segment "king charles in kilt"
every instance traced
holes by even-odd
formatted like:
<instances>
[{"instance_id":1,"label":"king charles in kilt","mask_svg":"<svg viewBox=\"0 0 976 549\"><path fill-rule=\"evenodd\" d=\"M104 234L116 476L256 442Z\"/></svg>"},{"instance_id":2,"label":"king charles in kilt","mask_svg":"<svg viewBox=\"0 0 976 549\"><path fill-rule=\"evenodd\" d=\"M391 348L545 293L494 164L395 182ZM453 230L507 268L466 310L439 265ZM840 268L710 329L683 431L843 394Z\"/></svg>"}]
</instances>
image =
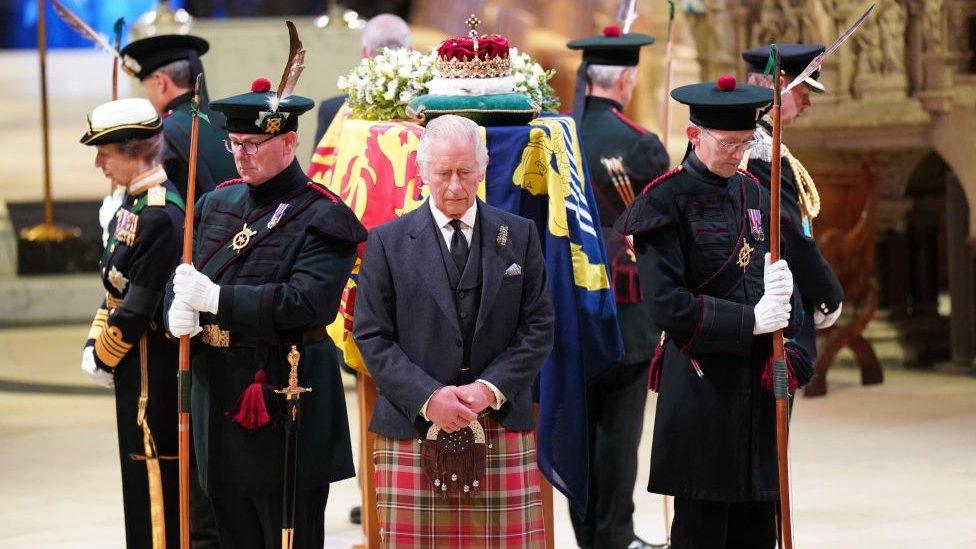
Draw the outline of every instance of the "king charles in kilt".
<instances>
[{"instance_id":1,"label":"king charles in kilt","mask_svg":"<svg viewBox=\"0 0 976 549\"><path fill-rule=\"evenodd\" d=\"M175 335L197 335L193 343L191 409L194 443L201 481L213 504L222 546L238 548L268 548L280 546L285 450L284 397L274 391L288 385L289 365L286 359L292 345L301 353L297 383L313 391L302 397L297 454L297 505L294 519L295 547L320 549L324 542L324 512L330 483L354 476L347 418L336 350L324 327L336 317L341 293L352 268L357 246L367 233L351 211L332 193L309 180L295 158L298 116L315 106L310 99L294 95L279 99L267 79L257 79L250 92L211 102L211 108L226 115L229 135L226 145L233 153L241 179L226 182L197 201L193 265L179 265L167 294L169 329Z\"/></svg>"},{"instance_id":2,"label":"king charles in kilt","mask_svg":"<svg viewBox=\"0 0 976 549\"><path fill-rule=\"evenodd\" d=\"M654 321L666 334L651 366L650 381L658 395L652 448L649 492L676 496L671 546L677 549L757 548L770 549L776 544L775 506L779 496L776 454L774 397L771 391L771 334L782 328L792 338L803 317L788 264L793 258L789 237L782 236L784 260L768 263L770 194L751 174L737 169L746 151L755 144L754 133L759 110L772 101L772 90L738 83L730 76L722 76L718 82L679 87L670 93L675 100L690 105L689 150L680 166L650 183L615 224L620 233L633 236L645 300ZM802 345L786 340L791 392L811 379L812 361ZM797 230L784 223L783 231Z\"/></svg>"},{"instance_id":3,"label":"king charles in kilt","mask_svg":"<svg viewBox=\"0 0 976 549\"><path fill-rule=\"evenodd\" d=\"M476 198L477 187L487 168L488 154L477 124L465 118L446 114L429 122L419 145L416 162L431 197L415 210L370 231L360 274L353 334L380 392L369 430L379 435L373 451L380 530L384 548L542 548L546 544L533 432L532 385L553 344L553 307L548 290L538 228L530 221L490 206Z\"/></svg>"},{"instance_id":4,"label":"king charles in kilt","mask_svg":"<svg viewBox=\"0 0 976 549\"><path fill-rule=\"evenodd\" d=\"M157 159L162 148L162 121L147 100L134 98L114 101L98 106L89 116L89 128L80 142L98 148L95 165L127 194L108 226L108 238L100 263L105 295L95 317L83 351L82 369L99 384L114 388L121 469L126 546L132 548L161 548L179 540L178 478L176 457L177 445L177 347L163 331L162 301L167 279L179 261L184 213L182 200Z\"/></svg>"}]
</instances>

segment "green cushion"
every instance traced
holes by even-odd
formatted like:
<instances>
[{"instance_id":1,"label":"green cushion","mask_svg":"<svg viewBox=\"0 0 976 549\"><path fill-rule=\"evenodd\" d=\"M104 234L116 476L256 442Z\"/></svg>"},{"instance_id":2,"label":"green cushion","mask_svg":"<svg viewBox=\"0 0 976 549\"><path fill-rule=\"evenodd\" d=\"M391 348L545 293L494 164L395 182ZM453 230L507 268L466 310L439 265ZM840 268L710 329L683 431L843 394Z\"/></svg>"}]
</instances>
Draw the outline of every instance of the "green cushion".
<instances>
[{"instance_id":1,"label":"green cushion","mask_svg":"<svg viewBox=\"0 0 976 549\"><path fill-rule=\"evenodd\" d=\"M483 126L521 125L526 124L537 117L541 110L540 106L524 95L515 93L475 96L460 96L426 95L420 96L411 101L407 108L407 115L419 124L425 124L440 115L453 114L466 117Z\"/></svg>"}]
</instances>

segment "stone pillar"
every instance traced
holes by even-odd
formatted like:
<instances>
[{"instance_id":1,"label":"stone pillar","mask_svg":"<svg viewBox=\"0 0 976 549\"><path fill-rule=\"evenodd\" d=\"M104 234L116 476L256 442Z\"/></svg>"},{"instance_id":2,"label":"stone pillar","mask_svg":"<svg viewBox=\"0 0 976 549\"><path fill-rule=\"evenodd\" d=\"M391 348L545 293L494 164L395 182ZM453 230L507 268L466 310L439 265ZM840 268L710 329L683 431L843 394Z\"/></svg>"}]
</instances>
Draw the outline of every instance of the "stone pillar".
<instances>
[{"instance_id":1,"label":"stone pillar","mask_svg":"<svg viewBox=\"0 0 976 549\"><path fill-rule=\"evenodd\" d=\"M976 357L976 301L974 295L976 288L973 272L973 260L967 242L969 218L966 196L956 176L951 172L947 174L946 189L946 212L948 271L951 310L950 319L950 357L955 364L970 365Z\"/></svg>"}]
</instances>

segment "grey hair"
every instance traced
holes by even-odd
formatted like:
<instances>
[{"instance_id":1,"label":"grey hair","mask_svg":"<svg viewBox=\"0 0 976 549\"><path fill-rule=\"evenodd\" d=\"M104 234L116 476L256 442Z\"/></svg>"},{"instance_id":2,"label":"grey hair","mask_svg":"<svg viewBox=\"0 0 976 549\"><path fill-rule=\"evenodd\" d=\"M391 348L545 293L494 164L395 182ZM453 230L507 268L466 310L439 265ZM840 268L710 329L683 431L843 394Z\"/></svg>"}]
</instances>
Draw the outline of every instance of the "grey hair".
<instances>
[{"instance_id":1,"label":"grey hair","mask_svg":"<svg viewBox=\"0 0 976 549\"><path fill-rule=\"evenodd\" d=\"M449 141L461 141L474 145L476 158L480 172L484 173L488 163L488 153L486 145L481 136L479 126L469 119L455 115L442 115L429 122L418 145L416 156L416 160L421 173L425 173L430 160L430 150L436 142Z\"/></svg>"},{"instance_id":2,"label":"grey hair","mask_svg":"<svg viewBox=\"0 0 976 549\"><path fill-rule=\"evenodd\" d=\"M163 146L163 136L161 133L145 138L135 138L127 139L117 144L119 151L126 156L134 158L138 158L149 163L155 163L159 158L162 152Z\"/></svg>"},{"instance_id":3,"label":"grey hair","mask_svg":"<svg viewBox=\"0 0 976 549\"><path fill-rule=\"evenodd\" d=\"M586 75L589 82L592 86L603 88L612 88L627 70L636 68L632 66L626 66L604 65L595 64L588 66ZM632 74L636 74L635 70Z\"/></svg>"},{"instance_id":4,"label":"grey hair","mask_svg":"<svg viewBox=\"0 0 976 549\"><path fill-rule=\"evenodd\" d=\"M383 48L410 48L411 44L410 28L402 18L392 14L384 13L371 18L365 25L361 39L361 44L367 55L371 57L375 55Z\"/></svg>"},{"instance_id":5,"label":"grey hair","mask_svg":"<svg viewBox=\"0 0 976 549\"><path fill-rule=\"evenodd\" d=\"M192 89L195 84L192 80L190 62L186 59L182 59L167 64L157 69L157 71L167 75L173 82L176 87L184 89Z\"/></svg>"},{"instance_id":6,"label":"grey hair","mask_svg":"<svg viewBox=\"0 0 976 549\"><path fill-rule=\"evenodd\" d=\"M748 72L747 84L754 85L769 88L773 88L773 83L771 75L767 75L763 73L759 72Z\"/></svg>"}]
</instances>

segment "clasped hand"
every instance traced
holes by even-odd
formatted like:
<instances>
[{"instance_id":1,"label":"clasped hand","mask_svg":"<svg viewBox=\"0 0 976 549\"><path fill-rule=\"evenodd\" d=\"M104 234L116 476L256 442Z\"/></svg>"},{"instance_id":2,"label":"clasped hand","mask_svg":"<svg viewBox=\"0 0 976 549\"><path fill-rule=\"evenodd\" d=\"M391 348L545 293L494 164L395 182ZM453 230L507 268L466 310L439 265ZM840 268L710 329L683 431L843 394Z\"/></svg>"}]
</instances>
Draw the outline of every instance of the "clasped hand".
<instances>
[{"instance_id":1,"label":"clasped hand","mask_svg":"<svg viewBox=\"0 0 976 549\"><path fill-rule=\"evenodd\" d=\"M428 419L449 434L465 427L477 418L480 413L495 402L495 397L491 390L484 384L479 382L475 382L461 386L446 386L439 389L433 394L428 403L426 413Z\"/></svg>"}]
</instances>

